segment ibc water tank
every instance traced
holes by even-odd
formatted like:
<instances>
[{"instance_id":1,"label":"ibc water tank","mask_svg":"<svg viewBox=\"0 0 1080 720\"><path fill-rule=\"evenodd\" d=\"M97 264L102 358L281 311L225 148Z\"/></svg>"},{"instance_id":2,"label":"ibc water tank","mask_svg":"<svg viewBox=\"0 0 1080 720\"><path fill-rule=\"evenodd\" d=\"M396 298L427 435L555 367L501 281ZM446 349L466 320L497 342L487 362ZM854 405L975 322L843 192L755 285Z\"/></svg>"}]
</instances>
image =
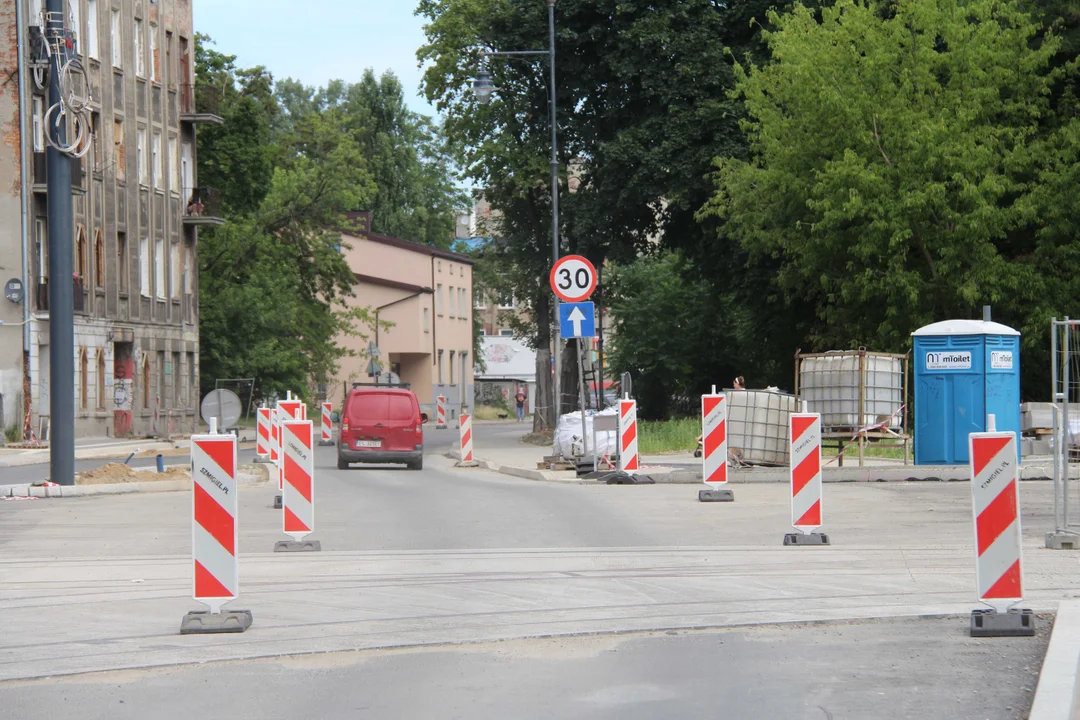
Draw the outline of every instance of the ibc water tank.
<instances>
[{"instance_id":1,"label":"ibc water tank","mask_svg":"<svg viewBox=\"0 0 1080 720\"><path fill-rule=\"evenodd\" d=\"M903 420L901 411L904 403L904 366L902 357L859 351L838 351L799 357L799 399L808 403L808 411L822 414L822 428L852 430L882 424L892 429L900 428ZM860 410L860 397L863 404Z\"/></svg>"},{"instance_id":2,"label":"ibc water tank","mask_svg":"<svg viewBox=\"0 0 1080 720\"><path fill-rule=\"evenodd\" d=\"M729 452L735 453L744 463L764 465L786 465L789 461L789 417L796 410L795 396L762 390L725 390L728 406L728 432Z\"/></svg>"}]
</instances>

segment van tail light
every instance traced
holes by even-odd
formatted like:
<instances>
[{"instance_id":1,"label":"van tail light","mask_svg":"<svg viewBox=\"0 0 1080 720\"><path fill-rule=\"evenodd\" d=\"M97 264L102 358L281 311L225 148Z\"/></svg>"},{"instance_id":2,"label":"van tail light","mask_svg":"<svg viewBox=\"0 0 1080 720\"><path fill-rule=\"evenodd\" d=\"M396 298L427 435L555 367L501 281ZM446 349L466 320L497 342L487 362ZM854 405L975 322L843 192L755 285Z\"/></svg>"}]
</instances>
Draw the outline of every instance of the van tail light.
<instances>
[{"instance_id":1,"label":"van tail light","mask_svg":"<svg viewBox=\"0 0 1080 720\"><path fill-rule=\"evenodd\" d=\"M423 429L421 421L418 418L415 430L417 439L422 439L423 435Z\"/></svg>"},{"instance_id":2,"label":"van tail light","mask_svg":"<svg viewBox=\"0 0 1080 720\"><path fill-rule=\"evenodd\" d=\"M349 423L347 418L342 418L341 423L341 431L343 434L349 432Z\"/></svg>"}]
</instances>

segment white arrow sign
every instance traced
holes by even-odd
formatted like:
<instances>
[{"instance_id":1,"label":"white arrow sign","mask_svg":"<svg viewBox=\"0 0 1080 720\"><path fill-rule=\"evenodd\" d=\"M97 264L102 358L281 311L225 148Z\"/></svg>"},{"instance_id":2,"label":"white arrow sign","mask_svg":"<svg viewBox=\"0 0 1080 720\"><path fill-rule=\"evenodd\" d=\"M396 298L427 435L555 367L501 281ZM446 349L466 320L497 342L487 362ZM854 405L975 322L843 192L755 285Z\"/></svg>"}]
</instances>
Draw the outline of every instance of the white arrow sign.
<instances>
[{"instance_id":1,"label":"white arrow sign","mask_svg":"<svg viewBox=\"0 0 1080 720\"><path fill-rule=\"evenodd\" d=\"M574 325L574 337L582 337L582 331L581 324L587 319L579 307L575 307L567 318Z\"/></svg>"}]
</instances>

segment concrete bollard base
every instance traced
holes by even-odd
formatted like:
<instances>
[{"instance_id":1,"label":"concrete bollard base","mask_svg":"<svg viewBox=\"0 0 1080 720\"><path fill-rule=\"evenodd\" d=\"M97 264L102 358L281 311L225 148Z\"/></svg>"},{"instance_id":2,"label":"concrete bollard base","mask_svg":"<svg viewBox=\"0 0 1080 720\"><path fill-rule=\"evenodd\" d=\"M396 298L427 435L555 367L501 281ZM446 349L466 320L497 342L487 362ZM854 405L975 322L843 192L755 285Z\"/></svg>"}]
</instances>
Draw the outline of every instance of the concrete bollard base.
<instances>
[{"instance_id":1,"label":"concrete bollard base","mask_svg":"<svg viewBox=\"0 0 1080 720\"><path fill-rule=\"evenodd\" d=\"M275 545L274 552L317 552L321 551L321 541L303 540L305 541L278 541Z\"/></svg>"},{"instance_id":2,"label":"concrete bollard base","mask_svg":"<svg viewBox=\"0 0 1080 720\"><path fill-rule=\"evenodd\" d=\"M1046 533L1045 547L1049 549L1060 550L1073 550L1080 549L1080 535L1072 533L1054 533Z\"/></svg>"},{"instance_id":3,"label":"concrete bollard base","mask_svg":"<svg viewBox=\"0 0 1080 720\"><path fill-rule=\"evenodd\" d=\"M699 491L698 498L700 502L734 502L734 495L732 490L727 488L712 488Z\"/></svg>"},{"instance_id":4,"label":"concrete bollard base","mask_svg":"<svg viewBox=\"0 0 1080 720\"><path fill-rule=\"evenodd\" d=\"M791 533L785 534L783 546L819 546L830 545L829 536L822 533L812 532L814 533Z\"/></svg>"},{"instance_id":5,"label":"concrete bollard base","mask_svg":"<svg viewBox=\"0 0 1080 720\"><path fill-rule=\"evenodd\" d=\"M467 461L469 462L461 461L457 461L454 466L460 468L473 468L480 467L479 463L475 461Z\"/></svg>"},{"instance_id":6,"label":"concrete bollard base","mask_svg":"<svg viewBox=\"0 0 1080 720\"><path fill-rule=\"evenodd\" d=\"M283 509L283 499L281 495L276 495L274 500L273 509Z\"/></svg>"},{"instance_id":7,"label":"concrete bollard base","mask_svg":"<svg viewBox=\"0 0 1080 720\"><path fill-rule=\"evenodd\" d=\"M226 610L217 614L206 611L191 611L183 618L180 631L182 635L197 634L242 633L250 627L253 621L251 610Z\"/></svg>"},{"instance_id":8,"label":"concrete bollard base","mask_svg":"<svg viewBox=\"0 0 1080 720\"><path fill-rule=\"evenodd\" d=\"M1035 618L1032 610L1012 608L1003 614L993 609L977 609L972 611L971 618L970 633L971 637L1029 637L1035 635Z\"/></svg>"}]
</instances>

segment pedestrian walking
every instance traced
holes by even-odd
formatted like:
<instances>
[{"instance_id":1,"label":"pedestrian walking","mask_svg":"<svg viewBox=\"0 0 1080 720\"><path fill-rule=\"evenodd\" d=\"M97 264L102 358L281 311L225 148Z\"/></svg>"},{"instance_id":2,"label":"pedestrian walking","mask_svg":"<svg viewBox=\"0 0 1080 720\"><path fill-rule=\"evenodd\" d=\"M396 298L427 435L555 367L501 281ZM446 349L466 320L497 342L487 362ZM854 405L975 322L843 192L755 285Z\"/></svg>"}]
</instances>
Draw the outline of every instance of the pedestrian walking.
<instances>
[{"instance_id":1,"label":"pedestrian walking","mask_svg":"<svg viewBox=\"0 0 1080 720\"><path fill-rule=\"evenodd\" d=\"M519 389L515 397L517 421L520 423L524 421L525 417L525 407L526 397L523 391Z\"/></svg>"}]
</instances>

